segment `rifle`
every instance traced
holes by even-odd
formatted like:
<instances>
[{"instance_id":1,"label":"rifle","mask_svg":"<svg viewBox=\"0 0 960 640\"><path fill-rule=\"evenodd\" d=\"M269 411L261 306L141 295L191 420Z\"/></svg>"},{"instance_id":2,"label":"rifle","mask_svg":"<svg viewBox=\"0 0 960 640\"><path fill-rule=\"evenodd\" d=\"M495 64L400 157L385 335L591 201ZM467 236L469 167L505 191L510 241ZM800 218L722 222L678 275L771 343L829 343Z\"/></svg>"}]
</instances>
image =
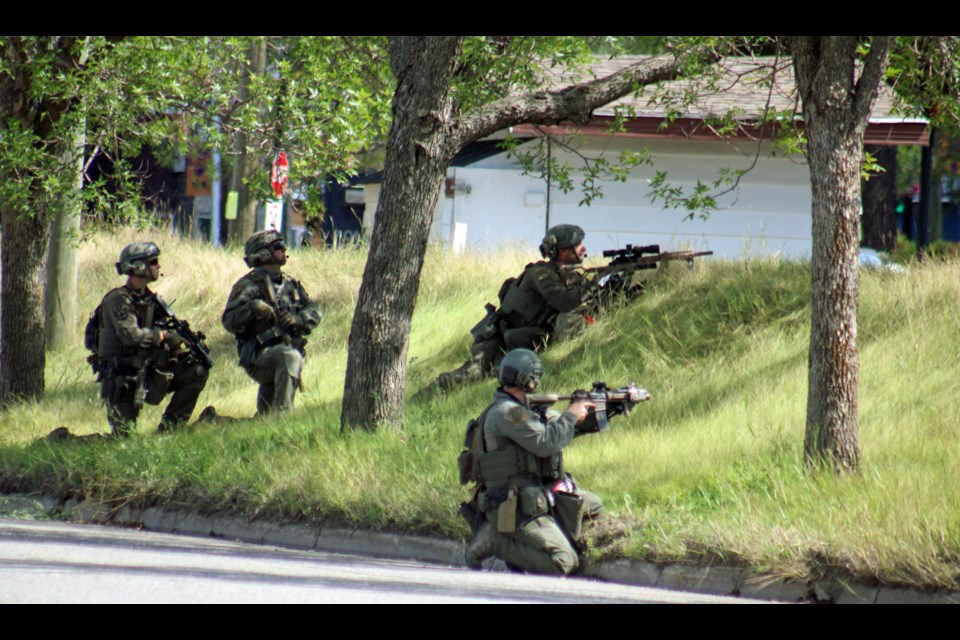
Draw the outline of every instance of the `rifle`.
<instances>
[{"instance_id":1,"label":"rifle","mask_svg":"<svg viewBox=\"0 0 960 640\"><path fill-rule=\"evenodd\" d=\"M135 407L139 410L143 405L147 394L146 381L146 377L149 370L153 365L153 359L145 354L142 360L141 364L133 381L135 382L134 403ZM154 319L155 305L148 305L145 314L144 321L144 325L148 327L153 325ZM158 302L160 301L159 297L155 296Z\"/></svg>"},{"instance_id":2,"label":"rifle","mask_svg":"<svg viewBox=\"0 0 960 640\"><path fill-rule=\"evenodd\" d=\"M284 310L276 299L276 295L269 275L264 274L263 281L264 294L267 299L268 304L272 307L275 313L275 325L271 327L268 331L279 332L288 345L291 344L290 338L302 337L303 335L311 333L309 329L305 329L301 324L288 329L280 326L280 313ZM297 387L302 394L305 390L302 376L297 379ZM260 340L261 333L257 339Z\"/></svg>"},{"instance_id":3,"label":"rifle","mask_svg":"<svg viewBox=\"0 0 960 640\"><path fill-rule=\"evenodd\" d=\"M691 251L661 252L658 244L635 247L628 243L625 248L608 250L602 252L603 257L612 259L606 266L586 268L583 272L596 274L594 281L601 290L606 290L617 293L640 293L629 285L633 275L638 270L658 268L659 263L681 260L686 261L689 266L693 265L694 258L709 255L714 255L712 251L695 252Z\"/></svg>"},{"instance_id":4,"label":"rifle","mask_svg":"<svg viewBox=\"0 0 960 640\"><path fill-rule=\"evenodd\" d=\"M582 432L594 432L607 430L609 426L609 418L620 414L627 415L636 404L650 400L652 396L644 389L639 388L632 384L616 389L610 389L604 381L593 382L593 388L589 391L578 389L569 395L547 394L526 394L527 403L531 408L538 407L546 407L561 401L582 401L591 402L597 405L590 412L582 428Z\"/></svg>"},{"instance_id":5,"label":"rifle","mask_svg":"<svg viewBox=\"0 0 960 640\"><path fill-rule=\"evenodd\" d=\"M198 362L208 369L212 368L214 364L210 355L209 348L205 345L206 335L201 331L194 332L190 327L188 321L179 319L175 316L167 303L157 295L156 302L163 312L163 317L155 321L154 326L167 331L174 331L180 336Z\"/></svg>"},{"instance_id":6,"label":"rifle","mask_svg":"<svg viewBox=\"0 0 960 640\"><path fill-rule=\"evenodd\" d=\"M290 312L289 305L283 305L277 298L271 281L268 275L264 275L262 289L267 302L274 309L277 324L276 329L292 337L301 337L310 333L310 330L299 324L289 329L283 327L279 325L280 313L284 311Z\"/></svg>"}]
</instances>

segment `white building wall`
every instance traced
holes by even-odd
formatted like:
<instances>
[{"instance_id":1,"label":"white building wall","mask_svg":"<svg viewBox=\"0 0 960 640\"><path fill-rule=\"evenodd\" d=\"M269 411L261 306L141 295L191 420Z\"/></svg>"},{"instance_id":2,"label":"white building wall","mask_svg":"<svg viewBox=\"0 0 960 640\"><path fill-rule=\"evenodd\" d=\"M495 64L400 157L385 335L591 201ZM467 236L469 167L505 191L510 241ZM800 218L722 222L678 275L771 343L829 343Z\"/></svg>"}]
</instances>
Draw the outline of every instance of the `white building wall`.
<instances>
[{"instance_id":1,"label":"white building wall","mask_svg":"<svg viewBox=\"0 0 960 640\"><path fill-rule=\"evenodd\" d=\"M667 210L647 196L654 168L645 166L633 170L626 183L603 182L604 196L587 206L577 206L582 197L578 189L564 195L554 186L551 190L549 220L546 207L547 189L544 181L520 175L503 153L465 168L453 168L447 173L470 191L460 190L443 204L441 221L435 221L436 237L459 248L491 250L512 242L535 252L547 226L568 222L582 226L588 234L585 243L591 255L626 245L660 244L662 250L710 250L720 257L775 254L808 258L811 248L811 236L809 170L799 158L771 157L771 145L763 144L755 167L742 177L737 191L719 198L720 207L704 219L688 219L685 211ZM617 138L585 138L578 152L590 157L603 153L613 161L622 149L642 145L651 150L655 167L668 173L668 181L690 193L697 180L712 182L722 168L737 169L749 167L757 150L757 143L702 142L686 140L644 140ZM553 147L555 157L581 167L579 157Z\"/></svg>"}]
</instances>

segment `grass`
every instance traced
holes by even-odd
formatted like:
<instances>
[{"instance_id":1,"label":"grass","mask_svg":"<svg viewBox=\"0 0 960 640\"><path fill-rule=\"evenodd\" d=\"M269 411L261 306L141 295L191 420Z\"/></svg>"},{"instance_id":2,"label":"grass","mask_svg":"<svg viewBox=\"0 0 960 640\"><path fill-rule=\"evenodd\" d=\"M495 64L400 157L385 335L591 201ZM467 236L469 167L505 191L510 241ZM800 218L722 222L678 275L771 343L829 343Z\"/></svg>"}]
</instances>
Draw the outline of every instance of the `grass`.
<instances>
[{"instance_id":1,"label":"grass","mask_svg":"<svg viewBox=\"0 0 960 640\"><path fill-rule=\"evenodd\" d=\"M907 274L863 272L859 332L861 350L860 431L863 465L860 475L844 478L807 470L802 463L809 314L809 266L775 259L732 262L706 259L691 271L679 264L654 273L644 297L604 315L579 338L552 346L545 356L547 390L568 391L602 378L613 385L636 381L654 396L605 434L579 439L566 451L566 463L582 485L602 495L612 519L590 531L592 555L689 562L721 560L800 580L831 572L877 583L952 588L960 587L960 453L958 385L960 374L960 262L950 259L910 265ZM47 444L36 440L61 423L82 434L107 430L78 331L74 347L48 354L46 399L0 413L0 489L93 498L109 502L196 508L202 511L319 524L327 523L462 538L467 534L455 508L466 492L457 484L455 465L466 421L486 406L495 382L475 383L440 398L407 404L403 433L338 433L350 319L365 260L363 250L293 252L288 268L324 306L327 314L309 344L304 393L290 416L156 435L161 408L147 407L136 436L125 442ZM455 256L430 248L411 336L408 397L441 371L458 366L468 354L468 333L506 276L517 274L531 257L515 250L492 256ZM255 386L237 366L234 342L218 324L230 285L246 271L237 248L218 249L156 234L166 274L157 287L177 313L207 333L216 363L199 405L215 404L222 413L247 417L255 412ZM95 236L82 247L81 307L89 314L106 290L121 283L111 266L123 245L138 236L125 232Z\"/></svg>"}]
</instances>

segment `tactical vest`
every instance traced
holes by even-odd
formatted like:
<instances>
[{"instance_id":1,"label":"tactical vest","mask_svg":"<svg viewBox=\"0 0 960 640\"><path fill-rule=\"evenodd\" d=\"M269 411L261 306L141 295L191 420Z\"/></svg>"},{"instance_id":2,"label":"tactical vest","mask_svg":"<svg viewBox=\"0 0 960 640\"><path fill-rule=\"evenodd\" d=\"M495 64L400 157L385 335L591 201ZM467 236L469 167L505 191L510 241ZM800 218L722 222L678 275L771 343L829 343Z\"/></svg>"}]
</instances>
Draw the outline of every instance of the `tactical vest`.
<instances>
[{"instance_id":1,"label":"tactical vest","mask_svg":"<svg viewBox=\"0 0 960 640\"><path fill-rule=\"evenodd\" d=\"M511 328L546 325L552 310L544 299L530 288L524 288L523 284L531 267L546 264L541 262L528 264L521 275L505 286L500 309L500 313L507 321Z\"/></svg>"},{"instance_id":2,"label":"tactical vest","mask_svg":"<svg viewBox=\"0 0 960 640\"><path fill-rule=\"evenodd\" d=\"M96 314L99 318L100 328L98 332L98 344L97 353L101 360L105 360L113 358L132 358L140 355L142 349L125 345L121 342L117 333L112 327L105 326L102 315L102 309L105 299L123 287L112 290L105 295ZM150 307L154 307L154 317L157 311L153 294L139 298L132 296L135 312L139 326L143 327Z\"/></svg>"},{"instance_id":3,"label":"tactical vest","mask_svg":"<svg viewBox=\"0 0 960 640\"><path fill-rule=\"evenodd\" d=\"M247 367L251 364L256 354L264 348L285 342L304 355L307 341L304 336L309 335L310 330L287 331L275 322L267 322L254 320L243 330L236 334L237 348L241 361L241 366ZM299 281L283 273L280 285L275 285L270 274L253 270L244 277L250 280L259 291L262 300L271 305L275 311L285 311L298 314L301 304ZM248 301L239 298L231 304L238 306Z\"/></svg>"},{"instance_id":4,"label":"tactical vest","mask_svg":"<svg viewBox=\"0 0 960 640\"><path fill-rule=\"evenodd\" d=\"M546 457L539 457L529 452L513 442L508 440L495 451L487 452L484 442L485 421L487 417L484 411L477 424L477 435L472 439L471 449L476 461L476 482L488 489L494 489L538 485L563 477L562 452Z\"/></svg>"}]
</instances>

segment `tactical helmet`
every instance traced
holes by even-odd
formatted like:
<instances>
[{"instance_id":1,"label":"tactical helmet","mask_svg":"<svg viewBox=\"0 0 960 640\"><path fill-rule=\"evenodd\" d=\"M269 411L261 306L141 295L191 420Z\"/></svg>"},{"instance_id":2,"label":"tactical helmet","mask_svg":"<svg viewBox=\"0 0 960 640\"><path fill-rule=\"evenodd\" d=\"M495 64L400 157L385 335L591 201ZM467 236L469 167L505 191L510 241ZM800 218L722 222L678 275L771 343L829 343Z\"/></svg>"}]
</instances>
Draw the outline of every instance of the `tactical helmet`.
<instances>
[{"instance_id":1,"label":"tactical helmet","mask_svg":"<svg viewBox=\"0 0 960 640\"><path fill-rule=\"evenodd\" d=\"M158 246L152 242L134 242L124 247L120 255L119 260L115 265L118 275L123 275L143 277L147 276L147 265L151 259L159 257L161 252Z\"/></svg>"},{"instance_id":2,"label":"tactical helmet","mask_svg":"<svg viewBox=\"0 0 960 640\"><path fill-rule=\"evenodd\" d=\"M576 225L566 224L561 224L550 228L539 247L541 255L546 258L552 259L556 258L557 252L560 249L575 247L581 243L585 236L584 230L580 227Z\"/></svg>"},{"instance_id":3,"label":"tactical helmet","mask_svg":"<svg viewBox=\"0 0 960 640\"><path fill-rule=\"evenodd\" d=\"M244 246L244 260L248 267L254 267L261 264L269 263L273 260L272 251L272 245L279 241L283 243L283 238L281 234L275 230L271 229L253 234L246 242Z\"/></svg>"},{"instance_id":4,"label":"tactical helmet","mask_svg":"<svg viewBox=\"0 0 960 640\"><path fill-rule=\"evenodd\" d=\"M528 392L534 392L539 386L539 379L543 372L542 364L538 355L529 349L513 349L502 358L498 371L498 379L502 386L514 386L522 388Z\"/></svg>"}]
</instances>

